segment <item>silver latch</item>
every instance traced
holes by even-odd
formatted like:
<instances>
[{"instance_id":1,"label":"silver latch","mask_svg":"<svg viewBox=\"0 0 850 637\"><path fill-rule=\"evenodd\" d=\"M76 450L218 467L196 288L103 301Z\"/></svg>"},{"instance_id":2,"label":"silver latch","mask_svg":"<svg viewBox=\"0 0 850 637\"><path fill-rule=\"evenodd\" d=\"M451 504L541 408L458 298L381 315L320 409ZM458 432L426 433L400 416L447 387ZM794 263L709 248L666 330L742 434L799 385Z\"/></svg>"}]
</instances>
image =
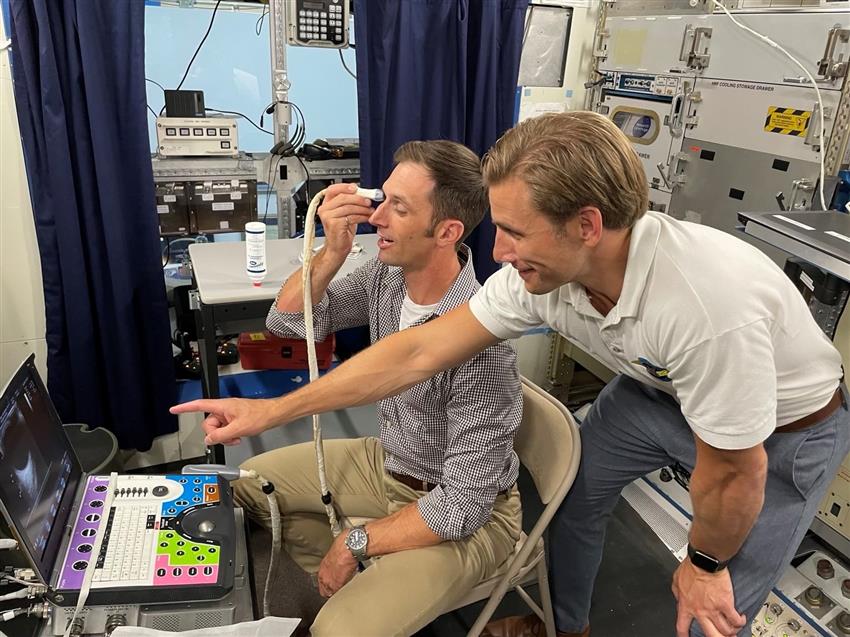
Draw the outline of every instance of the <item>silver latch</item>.
<instances>
[{"instance_id":1,"label":"silver latch","mask_svg":"<svg viewBox=\"0 0 850 637\"><path fill-rule=\"evenodd\" d=\"M819 148L820 144L821 123L819 103L816 102L812 108L811 115L809 119L803 143L807 145ZM832 118L832 109L826 106L823 110L823 117L825 122Z\"/></svg>"},{"instance_id":2,"label":"silver latch","mask_svg":"<svg viewBox=\"0 0 850 637\"><path fill-rule=\"evenodd\" d=\"M199 292L197 289L193 289L188 292L189 309L194 311L200 309L200 301Z\"/></svg>"},{"instance_id":3,"label":"silver latch","mask_svg":"<svg viewBox=\"0 0 850 637\"><path fill-rule=\"evenodd\" d=\"M847 44L850 39L850 29L843 28L839 25L835 25L828 32L823 56L818 62L818 75L825 79L831 81L843 77L847 74L848 65L848 61L843 59L843 55L839 54L836 60L836 48L839 42Z\"/></svg>"},{"instance_id":4,"label":"silver latch","mask_svg":"<svg viewBox=\"0 0 850 637\"><path fill-rule=\"evenodd\" d=\"M680 185L686 183L686 177L680 169L682 162L687 162L690 158L688 154L683 152L673 154L670 158L669 168L668 166L665 172L665 166L663 162L659 162L656 166L666 187L673 190Z\"/></svg>"},{"instance_id":5,"label":"silver latch","mask_svg":"<svg viewBox=\"0 0 850 637\"><path fill-rule=\"evenodd\" d=\"M801 178L792 181L792 186L788 210L803 210L808 209L811 197L808 195L814 191L814 181L807 178Z\"/></svg>"},{"instance_id":6,"label":"silver latch","mask_svg":"<svg viewBox=\"0 0 850 637\"><path fill-rule=\"evenodd\" d=\"M696 112L697 105L702 102L701 91L691 91L686 94L683 106L683 122L686 127L690 129L694 128L699 122L699 118Z\"/></svg>"},{"instance_id":7,"label":"silver latch","mask_svg":"<svg viewBox=\"0 0 850 637\"><path fill-rule=\"evenodd\" d=\"M708 53L712 32L712 27L698 27L688 24L685 29L680 50L680 61L686 62L687 66L692 69L699 70L705 69L708 65L710 60L710 54Z\"/></svg>"},{"instance_id":8,"label":"silver latch","mask_svg":"<svg viewBox=\"0 0 850 637\"><path fill-rule=\"evenodd\" d=\"M607 40L610 35L610 31L607 29L601 29L596 36L592 55L599 61L603 61L607 59L608 51Z\"/></svg>"}]
</instances>

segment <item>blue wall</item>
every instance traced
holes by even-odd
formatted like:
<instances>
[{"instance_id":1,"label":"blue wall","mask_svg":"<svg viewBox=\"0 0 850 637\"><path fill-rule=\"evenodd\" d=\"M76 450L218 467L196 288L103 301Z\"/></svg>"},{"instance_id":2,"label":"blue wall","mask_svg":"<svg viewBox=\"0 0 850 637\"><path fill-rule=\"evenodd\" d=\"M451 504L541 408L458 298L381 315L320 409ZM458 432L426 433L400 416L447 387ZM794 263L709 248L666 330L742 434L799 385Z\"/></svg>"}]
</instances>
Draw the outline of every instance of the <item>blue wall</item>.
<instances>
[{"instance_id":1,"label":"blue wall","mask_svg":"<svg viewBox=\"0 0 850 637\"><path fill-rule=\"evenodd\" d=\"M204 91L206 107L242 112L258 124L263 109L271 103L270 54L268 15L263 20L259 37L256 30L260 13L228 11L220 6L211 31L193 64L183 88ZM287 46L287 66L291 87L289 98L301 108L306 118L306 142L318 137L358 137L356 82L342 67L337 50ZM162 7L150 2L146 8L146 77L168 88L176 88L196 48L208 26L212 11L198 8ZM272 137L257 130L244 120L239 121L240 148L246 151L265 152L272 146ZM148 104L158 114L164 103L161 88L148 81L147 86ZM344 50L343 54L350 69L356 73L354 50ZM151 148L155 147L154 116L148 111ZM265 115L264 128L271 130L271 116Z\"/></svg>"}]
</instances>

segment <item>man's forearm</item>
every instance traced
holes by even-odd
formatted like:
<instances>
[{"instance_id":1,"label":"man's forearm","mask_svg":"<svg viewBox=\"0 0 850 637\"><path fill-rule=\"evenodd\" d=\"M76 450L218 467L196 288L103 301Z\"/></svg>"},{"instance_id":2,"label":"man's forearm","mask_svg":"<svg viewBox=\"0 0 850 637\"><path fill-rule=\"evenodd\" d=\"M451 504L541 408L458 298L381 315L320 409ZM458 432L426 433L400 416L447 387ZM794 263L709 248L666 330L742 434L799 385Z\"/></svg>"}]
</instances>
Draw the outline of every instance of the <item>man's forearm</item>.
<instances>
[{"instance_id":1,"label":"man's forearm","mask_svg":"<svg viewBox=\"0 0 850 637\"><path fill-rule=\"evenodd\" d=\"M413 502L391 515L368 523L366 527L369 538L367 551L369 557L388 554L400 551L426 547L438 544L445 541L427 526L418 509L417 503Z\"/></svg>"},{"instance_id":2,"label":"man's forearm","mask_svg":"<svg viewBox=\"0 0 850 637\"><path fill-rule=\"evenodd\" d=\"M325 293L328 286L345 261L346 255L329 254L327 250L323 248L313 258L311 264L311 285L312 301L314 305L320 301ZM279 312L304 312L302 275L303 268L300 268L287 279L278 297L276 307Z\"/></svg>"},{"instance_id":3,"label":"man's forearm","mask_svg":"<svg viewBox=\"0 0 850 637\"><path fill-rule=\"evenodd\" d=\"M690 543L697 549L707 553L720 560L730 559L738 552L753 526L762 508L766 473L760 470L729 472L724 476L703 471L695 470L690 482L690 491L694 512L694 517L690 533Z\"/></svg>"},{"instance_id":4,"label":"man's forearm","mask_svg":"<svg viewBox=\"0 0 850 637\"><path fill-rule=\"evenodd\" d=\"M350 407L370 404L387 397L395 395L443 370L453 368L499 340L485 330L464 305L442 317L420 326L404 330L382 339L329 373L299 390L268 402L269 407L261 425L263 430L306 416Z\"/></svg>"},{"instance_id":5,"label":"man's forearm","mask_svg":"<svg viewBox=\"0 0 850 637\"><path fill-rule=\"evenodd\" d=\"M333 370L297 391L272 400L274 421L271 425L280 425L305 416L351 407L371 404L383 398L395 395L435 374L438 370L411 365L416 360L417 340L409 335L412 330L406 330L383 339Z\"/></svg>"}]
</instances>

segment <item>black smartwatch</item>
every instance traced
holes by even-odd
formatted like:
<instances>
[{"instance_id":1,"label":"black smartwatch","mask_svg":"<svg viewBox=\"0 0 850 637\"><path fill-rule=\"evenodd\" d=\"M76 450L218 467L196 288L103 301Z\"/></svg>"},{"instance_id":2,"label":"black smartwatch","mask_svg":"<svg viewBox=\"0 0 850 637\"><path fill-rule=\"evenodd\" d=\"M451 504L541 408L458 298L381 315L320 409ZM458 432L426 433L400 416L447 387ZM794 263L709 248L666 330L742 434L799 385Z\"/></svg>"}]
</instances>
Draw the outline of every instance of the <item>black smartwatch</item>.
<instances>
[{"instance_id":1,"label":"black smartwatch","mask_svg":"<svg viewBox=\"0 0 850 637\"><path fill-rule=\"evenodd\" d=\"M695 548L688 543L687 552L688 556L693 564L700 569L710 573L716 573L725 569L728 565L730 560L721 561L714 557Z\"/></svg>"}]
</instances>

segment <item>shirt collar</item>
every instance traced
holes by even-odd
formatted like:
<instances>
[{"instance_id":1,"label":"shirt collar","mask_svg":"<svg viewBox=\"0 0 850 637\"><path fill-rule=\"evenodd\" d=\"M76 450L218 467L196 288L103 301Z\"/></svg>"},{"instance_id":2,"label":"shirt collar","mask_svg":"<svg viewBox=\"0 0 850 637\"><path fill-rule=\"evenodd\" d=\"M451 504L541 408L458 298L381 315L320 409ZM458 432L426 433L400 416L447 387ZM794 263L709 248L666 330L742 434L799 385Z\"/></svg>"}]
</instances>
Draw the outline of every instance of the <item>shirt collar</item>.
<instances>
[{"instance_id":1,"label":"shirt collar","mask_svg":"<svg viewBox=\"0 0 850 637\"><path fill-rule=\"evenodd\" d=\"M661 222L657 217L658 213L647 212L633 225L624 281L620 297L617 304L620 318L636 316L646 285L652 265L654 261L661 229Z\"/></svg>"},{"instance_id":2,"label":"shirt collar","mask_svg":"<svg viewBox=\"0 0 850 637\"><path fill-rule=\"evenodd\" d=\"M457 277L439 303L434 314L440 316L468 301L474 293L480 286L476 278L470 248L462 243L457 254L461 265L461 269Z\"/></svg>"},{"instance_id":3,"label":"shirt collar","mask_svg":"<svg viewBox=\"0 0 850 637\"><path fill-rule=\"evenodd\" d=\"M638 220L632 228L624 282L619 300L607 318L614 321L627 317L636 316L655 255L660 234L661 221L656 217L657 213L649 211ZM561 287L558 292L559 300L570 304L578 311L585 314L599 314L589 303L584 286L578 283L572 282Z\"/></svg>"},{"instance_id":4,"label":"shirt collar","mask_svg":"<svg viewBox=\"0 0 850 637\"><path fill-rule=\"evenodd\" d=\"M474 293L480 286L476 278L470 248L462 243L457 253L461 266L461 270L450 287L439 302L435 310L432 314L418 321L413 325L418 325L436 316L441 316L468 301ZM404 284L403 272L401 268L393 266L389 270L387 284L397 289L401 300L406 292ZM400 312L400 302L398 306Z\"/></svg>"}]
</instances>

